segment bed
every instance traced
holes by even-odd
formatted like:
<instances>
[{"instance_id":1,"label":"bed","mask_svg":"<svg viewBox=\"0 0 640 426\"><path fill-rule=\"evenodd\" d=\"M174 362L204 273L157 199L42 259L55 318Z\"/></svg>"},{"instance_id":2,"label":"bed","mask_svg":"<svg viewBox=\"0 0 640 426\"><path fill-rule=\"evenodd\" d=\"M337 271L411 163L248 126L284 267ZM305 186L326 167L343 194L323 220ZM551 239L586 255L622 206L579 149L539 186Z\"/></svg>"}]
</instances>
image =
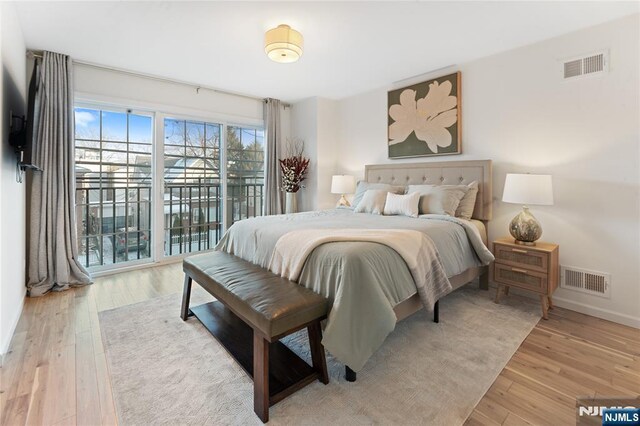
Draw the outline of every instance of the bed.
<instances>
[{"instance_id":1,"label":"bed","mask_svg":"<svg viewBox=\"0 0 640 426\"><path fill-rule=\"evenodd\" d=\"M425 233L436 249L438 261L446 272L448 292L480 277L480 287L487 288L487 265L491 255L486 246L486 222L491 219L491 161L482 161L467 161L368 165L365 169L366 182L400 185L423 184L467 184L477 180L479 186L472 221L464 221L448 217L419 217L385 216L356 213L347 209L335 209L295 214L259 217L237 222L227 231L216 248L268 269L273 269L271 263L275 248L285 236L308 230L324 231L337 233L341 230L361 229L396 230ZM347 372L358 371L382 344L397 322L423 308L425 300L411 274L406 257L402 258L397 251L384 244L362 241L339 241L320 245L311 252L305 262L297 282L328 298L332 303L323 338L324 347L347 367Z\"/></svg>"}]
</instances>

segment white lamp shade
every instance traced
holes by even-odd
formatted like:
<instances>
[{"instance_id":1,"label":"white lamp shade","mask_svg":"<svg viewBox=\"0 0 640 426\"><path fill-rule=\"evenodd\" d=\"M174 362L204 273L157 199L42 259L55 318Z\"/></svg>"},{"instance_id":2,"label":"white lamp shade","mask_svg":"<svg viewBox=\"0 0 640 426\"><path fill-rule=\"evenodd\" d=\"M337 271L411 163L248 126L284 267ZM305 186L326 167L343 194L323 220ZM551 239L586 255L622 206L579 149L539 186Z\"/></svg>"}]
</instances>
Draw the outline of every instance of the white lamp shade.
<instances>
[{"instance_id":1,"label":"white lamp shade","mask_svg":"<svg viewBox=\"0 0 640 426\"><path fill-rule=\"evenodd\" d=\"M265 51L270 59L276 62L285 63L289 63L297 61L301 56L303 52L303 37L301 33L293 29L287 25L279 25L278 27L270 30L265 34Z\"/></svg>"},{"instance_id":2,"label":"white lamp shade","mask_svg":"<svg viewBox=\"0 0 640 426\"><path fill-rule=\"evenodd\" d=\"M351 194L355 193L356 185L356 180L354 176L346 175L334 175L332 178L331 193L336 194Z\"/></svg>"},{"instance_id":3,"label":"white lamp shade","mask_svg":"<svg viewBox=\"0 0 640 426\"><path fill-rule=\"evenodd\" d=\"M509 203L528 205L553 205L554 201L553 198L552 179L551 175L521 174L507 174L503 194L502 201Z\"/></svg>"}]
</instances>

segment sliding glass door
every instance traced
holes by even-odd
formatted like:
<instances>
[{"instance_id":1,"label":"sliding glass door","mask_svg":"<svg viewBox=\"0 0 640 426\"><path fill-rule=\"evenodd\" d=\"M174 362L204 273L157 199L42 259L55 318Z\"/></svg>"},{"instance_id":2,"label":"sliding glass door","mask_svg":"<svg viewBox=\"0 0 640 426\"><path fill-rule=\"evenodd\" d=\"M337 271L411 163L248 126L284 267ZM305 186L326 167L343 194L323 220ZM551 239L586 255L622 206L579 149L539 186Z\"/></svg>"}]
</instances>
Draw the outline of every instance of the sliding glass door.
<instances>
[{"instance_id":1,"label":"sliding glass door","mask_svg":"<svg viewBox=\"0 0 640 426\"><path fill-rule=\"evenodd\" d=\"M221 175L221 124L184 120L164 119L164 206L163 210L164 234L164 255L169 256L212 249L220 238L223 221Z\"/></svg>"},{"instance_id":2,"label":"sliding glass door","mask_svg":"<svg viewBox=\"0 0 640 426\"><path fill-rule=\"evenodd\" d=\"M227 126L226 139L226 158L227 206L229 225L239 220L262 215L264 195L264 133L263 129L235 126Z\"/></svg>"},{"instance_id":3,"label":"sliding glass door","mask_svg":"<svg viewBox=\"0 0 640 426\"><path fill-rule=\"evenodd\" d=\"M75 108L76 125L75 142L76 207L78 244L80 261L89 268L118 264L125 264L150 258L151 237L153 237L151 216L152 190L152 163L153 121L150 115L134 114L127 111L110 111L87 108Z\"/></svg>"},{"instance_id":4,"label":"sliding glass door","mask_svg":"<svg viewBox=\"0 0 640 426\"><path fill-rule=\"evenodd\" d=\"M76 129L75 142L76 204L79 256L83 264L94 271L147 262L214 249L224 230L236 221L262 214L264 190L264 133L261 128L185 118L170 117L163 114L78 106L75 110Z\"/></svg>"}]
</instances>

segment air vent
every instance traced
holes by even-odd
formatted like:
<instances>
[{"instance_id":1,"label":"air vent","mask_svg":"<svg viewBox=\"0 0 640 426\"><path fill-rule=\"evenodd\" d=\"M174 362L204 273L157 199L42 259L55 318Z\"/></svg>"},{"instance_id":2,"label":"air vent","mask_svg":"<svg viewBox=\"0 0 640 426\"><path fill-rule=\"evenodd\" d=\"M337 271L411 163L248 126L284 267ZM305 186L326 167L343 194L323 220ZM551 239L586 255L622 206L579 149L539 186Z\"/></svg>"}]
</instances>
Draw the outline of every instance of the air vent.
<instances>
[{"instance_id":1,"label":"air vent","mask_svg":"<svg viewBox=\"0 0 640 426\"><path fill-rule=\"evenodd\" d=\"M578 77L602 73L607 71L608 63L608 53L603 51L585 56L564 61L563 63L564 71L564 79L570 79Z\"/></svg>"},{"instance_id":2,"label":"air vent","mask_svg":"<svg viewBox=\"0 0 640 426\"><path fill-rule=\"evenodd\" d=\"M599 272L568 266L561 266L561 288L569 289L589 294L607 298L610 298L610 274Z\"/></svg>"}]
</instances>

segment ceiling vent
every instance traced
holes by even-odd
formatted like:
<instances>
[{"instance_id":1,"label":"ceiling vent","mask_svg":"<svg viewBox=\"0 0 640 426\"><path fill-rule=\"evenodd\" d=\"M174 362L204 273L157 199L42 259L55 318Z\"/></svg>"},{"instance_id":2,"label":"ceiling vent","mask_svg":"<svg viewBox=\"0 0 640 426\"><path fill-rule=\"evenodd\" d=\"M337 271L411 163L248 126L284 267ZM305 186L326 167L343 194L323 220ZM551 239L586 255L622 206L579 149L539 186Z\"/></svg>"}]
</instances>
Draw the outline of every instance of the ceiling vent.
<instances>
[{"instance_id":1,"label":"ceiling vent","mask_svg":"<svg viewBox=\"0 0 640 426\"><path fill-rule=\"evenodd\" d=\"M608 71L608 54L606 51L602 51L585 56L570 59L563 62L564 72L564 79L572 79L578 77L599 74Z\"/></svg>"},{"instance_id":2,"label":"ceiling vent","mask_svg":"<svg viewBox=\"0 0 640 426\"><path fill-rule=\"evenodd\" d=\"M561 278L560 287L606 298L610 298L610 282L611 278L610 274L582 269L569 266L561 266Z\"/></svg>"}]
</instances>

